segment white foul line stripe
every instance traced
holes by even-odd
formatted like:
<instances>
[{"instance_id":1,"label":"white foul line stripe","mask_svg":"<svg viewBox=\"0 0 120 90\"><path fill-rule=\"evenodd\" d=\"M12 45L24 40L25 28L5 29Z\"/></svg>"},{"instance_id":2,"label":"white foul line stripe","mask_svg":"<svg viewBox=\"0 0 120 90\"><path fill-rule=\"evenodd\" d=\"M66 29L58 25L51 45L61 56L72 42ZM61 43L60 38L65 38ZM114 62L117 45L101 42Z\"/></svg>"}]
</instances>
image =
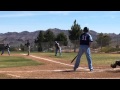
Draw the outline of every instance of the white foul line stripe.
<instances>
[{"instance_id":1,"label":"white foul line stripe","mask_svg":"<svg viewBox=\"0 0 120 90\"><path fill-rule=\"evenodd\" d=\"M29 55L32 57L44 60L56 63L68 66L72 66L73 68L74 65L67 64L56 61L54 61L49 59L38 57L33 55ZM79 69L90 70L86 68L88 67L86 67L82 68L82 67L77 68ZM27 54L23 54L21 55L25 55Z\"/></svg>"},{"instance_id":2,"label":"white foul line stripe","mask_svg":"<svg viewBox=\"0 0 120 90\"><path fill-rule=\"evenodd\" d=\"M0 73L4 73L8 72L12 73L10 72L15 73L13 72L22 73L24 72L25 73L37 72L41 72L41 71L45 72L43 71L47 72L45 71L49 72L54 71L54 72L61 71L70 70L72 69L67 69L63 70L39 70L27 71L0 71Z\"/></svg>"},{"instance_id":3,"label":"white foul line stripe","mask_svg":"<svg viewBox=\"0 0 120 90\"><path fill-rule=\"evenodd\" d=\"M56 61L55 61L48 59L35 56L31 55L30 56L32 57L44 60L56 63L68 66L72 66L73 68L74 65L67 64ZM88 69L80 67L77 69L81 69L88 70Z\"/></svg>"},{"instance_id":4,"label":"white foul line stripe","mask_svg":"<svg viewBox=\"0 0 120 90\"><path fill-rule=\"evenodd\" d=\"M56 63L68 66L72 66L73 68L73 65L63 63L56 61L54 61L49 59L38 57L33 55L29 55L32 57L44 60ZM109 70L114 70L112 69L103 69L105 70L101 69L103 70L97 69L96 69L92 72L89 73L98 72L103 72ZM90 70L86 67L82 68L83 67L80 67L76 69L83 69L87 71ZM21 54L24 55L28 55L26 54ZM117 68L116 67L116 69L117 69ZM56 69L56 71L57 71L57 70ZM61 71L61 70L60 69L60 71ZM96 71L95 72L95 70L96 70Z\"/></svg>"},{"instance_id":5,"label":"white foul line stripe","mask_svg":"<svg viewBox=\"0 0 120 90\"><path fill-rule=\"evenodd\" d=\"M35 56L31 55L30 56L32 57L44 60L52 62L57 63L68 66L72 66L73 68L73 65L71 65L63 63L56 61L55 61L48 59ZM22 54L25 55L27 54Z\"/></svg>"},{"instance_id":6,"label":"white foul line stripe","mask_svg":"<svg viewBox=\"0 0 120 90\"><path fill-rule=\"evenodd\" d=\"M11 74L7 74L7 75L15 77L22 77L20 76Z\"/></svg>"},{"instance_id":7,"label":"white foul line stripe","mask_svg":"<svg viewBox=\"0 0 120 90\"><path fill-rule=\"evenodd\" d=\"M68 66L74 66L72 65L71 65L63 63L56 61L51 60L49 59L38 57L31 55L30 56L32 57L41 59L52 62L57 63Z\"/></svg>"}]
</instances>

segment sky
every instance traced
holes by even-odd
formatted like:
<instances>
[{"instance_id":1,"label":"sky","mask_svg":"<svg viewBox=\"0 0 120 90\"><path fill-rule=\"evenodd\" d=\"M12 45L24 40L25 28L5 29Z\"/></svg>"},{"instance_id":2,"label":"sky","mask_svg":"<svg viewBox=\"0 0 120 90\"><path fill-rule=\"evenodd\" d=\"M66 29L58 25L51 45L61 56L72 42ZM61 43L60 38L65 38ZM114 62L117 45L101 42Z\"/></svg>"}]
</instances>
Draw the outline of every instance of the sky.
<instances>
[{"instance_id":1,"label":"sky","mask_svg":"<svg viewBox=\"0 0 120 90\"><path fill-rule=\"evenodd\" d=\"M74 19L80 26L82 30L84 27L88 27L91 30L93 30L99 33L112 33L119 34L120 32L120 11L0 11L0 33L15 32L19 32L26 31L33 32L38 30L42 30L47 31L45 30L52 28L50 29L56 28L64 30L70 30L72 25L73 25Z\"/></svg>"}]
</instances>

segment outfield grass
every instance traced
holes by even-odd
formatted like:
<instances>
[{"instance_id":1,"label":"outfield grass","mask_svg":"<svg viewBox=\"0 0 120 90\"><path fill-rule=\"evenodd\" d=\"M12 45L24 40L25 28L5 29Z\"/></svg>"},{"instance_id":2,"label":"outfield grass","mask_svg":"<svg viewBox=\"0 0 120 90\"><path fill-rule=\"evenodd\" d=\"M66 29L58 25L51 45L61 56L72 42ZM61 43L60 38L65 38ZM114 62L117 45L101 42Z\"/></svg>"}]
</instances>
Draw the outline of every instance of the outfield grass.
<instances>
[{"instance_id":1,"label":"outfield grass","mask_svg":"<svg viewBox=\"0 0 120 90\"><path fill-rule=\"evenodd\" d=\"M41 63L34 61L30 59L22 58L24 57L10 56L1 56L0 59L0 68L14 67L27 66L34 66L42 64Z\"/></svg>"},{"instance_id":2,"label":"outfield grass","mask_svg":"<svg viewBox=\"0 0 120 90\"><path fill-rule=\"evenodd\" d=\"M93 65L110 65L110 64L115 62L116 60L120 60L120 54L114 54L100 53L93 53L91 54L92 56ZM61 55L60 57L58 53L58 57L57 55L56 57L54 51L53 53L49 52L51 53L46 52L42 53L44 52L34 52L30 54L41 57L46 57L46 56L52 59L53 58L57 60L69 60L71 63L71 60L78 54L76 53L62 53L62 57ZM84 53L81 59L81 65L82 63L87 64L87 62L85 54ZM27 53L26 54L28 53L26 52L16 52L19 54ZM10 53L12 54L16 54L17 53L15 52Z\"/></svg>"},{"instance_id":3,"label":"outfield grass","mask_svg":"<svg viewBox=\"0 0 120 90\"><path fill-rule=\"evenodd\" d=\"M120 54L113 54L101 53L97 54L95 53L90 54L92 55L92 60L94 65L110 65L110 64L115 62L116 60L120 60ZM35 55L41 57L47 56L47 57L56 59L56 60L60 59L61 60L70 60L71 63L71 60L78 54L76 53L62 53L62 56L58 56L60 55L56 56L53 54L55 53L32 53L30 54ZM81 58L81 63L87 64L87 60L85 54L83 54L83 56Z\"/></svg>"}]
</instances>

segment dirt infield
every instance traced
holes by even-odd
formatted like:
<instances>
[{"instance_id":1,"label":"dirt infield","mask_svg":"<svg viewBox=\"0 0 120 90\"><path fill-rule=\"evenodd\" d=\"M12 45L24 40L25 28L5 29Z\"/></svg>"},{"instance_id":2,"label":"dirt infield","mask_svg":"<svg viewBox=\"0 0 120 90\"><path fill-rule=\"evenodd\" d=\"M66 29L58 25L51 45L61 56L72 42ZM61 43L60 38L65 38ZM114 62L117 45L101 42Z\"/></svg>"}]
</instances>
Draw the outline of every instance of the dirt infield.
<instances>
[{"instance_id":1,"label":"dirt infield","mask_svg":"<svg viewBox=\"0 0 120 90\"><path fill-rule=\"evenodd\" d=\"M0 79L5 79L3 78L10 79L120 79L120 70L119 68L115 68L115 69L110 68L110 66L94 66L94 71L92 72L89 71L88 67L85 67L85 65L80 65L82 66L78 68L76 72L73 71L73 67L74 63L71 64L69 61L58 60L54 60L54 58L52 59L48 57L38 57L33 55L27 56L24 54L16 54L11 56L19 56L27 58L30 58L39 62L43 62L44 63L43 65L35 66L29 66L19 67L5 68L1 68L0 71ZM4 76L6 77L3 77Z\"/></svg>"}]
</instances>

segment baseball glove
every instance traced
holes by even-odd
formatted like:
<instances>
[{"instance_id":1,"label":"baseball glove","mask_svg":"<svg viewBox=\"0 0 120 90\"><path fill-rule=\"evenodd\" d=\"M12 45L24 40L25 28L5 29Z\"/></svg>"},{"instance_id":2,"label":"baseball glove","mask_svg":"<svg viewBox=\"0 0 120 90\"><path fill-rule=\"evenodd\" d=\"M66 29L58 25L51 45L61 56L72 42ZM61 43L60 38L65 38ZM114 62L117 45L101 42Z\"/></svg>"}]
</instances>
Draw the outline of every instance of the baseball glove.
<instances>
[{"instance_id":1,"label":"baseball glove","mask_svg":"<svg viewBox=\"0 0 120 90\"><path fill-rule=\"evenodd\" d=\"M111 64L112 69L113 68L116 68L116 64Z\"/></svg>"}]
</instances>

